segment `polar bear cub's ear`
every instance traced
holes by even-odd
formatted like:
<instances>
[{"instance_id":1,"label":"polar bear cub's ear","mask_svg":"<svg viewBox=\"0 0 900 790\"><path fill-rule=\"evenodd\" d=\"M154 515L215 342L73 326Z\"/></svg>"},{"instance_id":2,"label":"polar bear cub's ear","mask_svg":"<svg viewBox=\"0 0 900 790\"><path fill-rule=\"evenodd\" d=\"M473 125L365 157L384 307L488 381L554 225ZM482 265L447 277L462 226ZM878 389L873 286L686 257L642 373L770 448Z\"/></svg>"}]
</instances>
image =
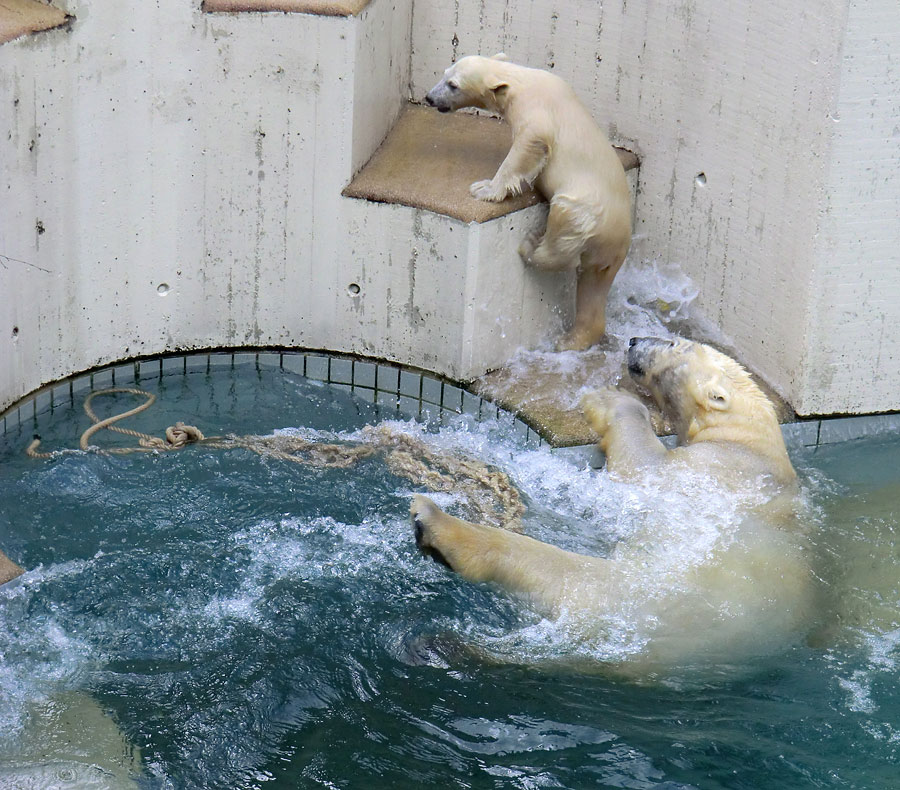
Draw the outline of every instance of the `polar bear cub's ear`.
<instances>
[{"instance_id":1,"label":"polar bear cub's ear","mask_svg":"<svg viewBox=\"0 0 900 790\"><path fill-rule=\"evenodd\" d=\"M505 52L499 52L490 57L490 59L505 62L509 62L509 58Z\"/></svg>"}]
</instances>

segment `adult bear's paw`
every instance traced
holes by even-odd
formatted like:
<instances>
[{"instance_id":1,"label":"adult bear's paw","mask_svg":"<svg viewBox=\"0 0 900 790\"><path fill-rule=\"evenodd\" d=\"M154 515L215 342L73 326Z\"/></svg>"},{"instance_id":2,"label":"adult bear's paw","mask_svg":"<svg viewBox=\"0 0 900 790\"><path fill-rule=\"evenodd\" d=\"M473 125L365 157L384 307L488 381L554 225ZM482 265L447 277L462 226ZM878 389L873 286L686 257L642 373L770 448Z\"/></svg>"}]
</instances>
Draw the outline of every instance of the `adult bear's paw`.
<instances>
[{"instance_id":1,"label":"adult bear's paw","mask_svg":"<svg viewBox=\"0 0 900 790\"><path fill-rule=\"evenodd\" d=\"M602 438L609 430L612 424L622 419L623 415L630 412L637 413L649 420L649 411L632 395L613 388L607 388L586 394L581 401L581 407L588 421L597 434Z\"/></svg>"},{"instance_id":2,"label":"adult bear's paw","mask_svg":"<svg viewBox=\"0 0 900 790\"><path fill-rule=\"evenodd\" d=\"M450 569L454 570L442 551L435 545L440 539L440 520L446 516L431 499L422 495L415 495L412 501L410 511L415 536L416 546L423 555L430 557L436 562Z\"/></svg>"}]
</instances>

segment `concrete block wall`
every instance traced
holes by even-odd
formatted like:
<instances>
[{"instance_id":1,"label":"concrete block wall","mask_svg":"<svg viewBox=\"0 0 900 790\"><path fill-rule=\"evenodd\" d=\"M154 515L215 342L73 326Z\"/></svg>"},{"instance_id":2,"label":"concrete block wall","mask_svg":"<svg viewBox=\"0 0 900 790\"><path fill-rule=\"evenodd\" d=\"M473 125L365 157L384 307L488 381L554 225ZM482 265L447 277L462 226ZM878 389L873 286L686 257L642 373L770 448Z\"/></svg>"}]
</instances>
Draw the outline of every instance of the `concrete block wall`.
<instances>
[{"instance_id":1,"label":"concrete block wall","mask_svg":"<svg viewBox=\"0 0 900 790\"><path fill-rule=\"evenodd\" d=\"M377 147L407 99L412 0L375 0L355 17L271 13L205 14L197 3L180 0L102 2L71 0L65 10L74 18L68 26L0 46L0 256L0 331L0 410L43 383L114 360L182 348L269 345L334 348L347 284L334 282L349 250L340 190Z\"/></svg>"},{"instance_id":2,"label":"concrete block wall","mask_svg":"<svg viewBox=\"0 0 900 790\"><path fill-rule=\"evenodd\" d=\"M678 264L698 286L700 306L742 352L743 360L774 384L801 414L860 413L900 409L900 103L900 37L900 5L894 0L829 0L823 3L786 4L775 0L696 0L661 3L583 0L511 0L497 4L480 0L416 0L413 19L412 91L420 97L452 60L465 54L504 51L514 60L553 70L572 83L614 139L642 157L633 260Z\"/></svg>"},{"instance_id":3,"label":"concrete block wall","mask_svg":"<svg viewBox=\"0 0 900 790\"><path fill-rule=\"evenodd\" d=\"M504 364L518 348L538 345L573 318L574 309L574 276L526 270L518 259L517 246L529 228L543 221L544 206L534 206L482 223L468 223L418 208L354 200L345 209L352 254L341 259L341 281L359 286L358 296L345 289L331 343L374 357L396 359L464 381ZM383 333L368 330L372 325L385 327Z\"/></svg>"}]
</instances>

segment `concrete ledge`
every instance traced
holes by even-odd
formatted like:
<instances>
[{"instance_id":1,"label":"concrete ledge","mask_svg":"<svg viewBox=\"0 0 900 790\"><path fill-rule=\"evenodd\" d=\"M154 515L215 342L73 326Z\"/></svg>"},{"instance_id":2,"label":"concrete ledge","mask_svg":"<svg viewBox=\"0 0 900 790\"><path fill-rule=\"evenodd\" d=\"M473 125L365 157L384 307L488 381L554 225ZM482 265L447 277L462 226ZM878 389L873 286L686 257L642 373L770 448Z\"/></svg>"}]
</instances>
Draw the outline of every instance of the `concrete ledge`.
<instances>
[{"instance_id":1,"label":"concrete ledge","mask_svg":"<svg viewBox=\"0 0 900 790\"><path fill-rule=\"evenodd\" d=\"M396 358L416 367L434 371L458 381L467 381L506 364L519 348L530 348L547 340L570 322L574 308L574 272L539 272L523 265L515 249L529 228L539 225L544 208L538 204L484 223L467 223L436 213L403 205L344 199L342 209L348 236L366 242L336 255L333 269L335 298L330 302L334 317L333 330L320 341L333 349L377 357Z\"/></svg>"},{"instance_id":2,"label":"concrete ledge","mask_svg":"<svg viewBox=\"0 0 900 790\"><path fill-rule=\"evenodd\" d=\"M464 113L442 114L432 109L410 104L403 112L383 143L370 160L343 191L344 196L386 203L393 203L424 209L467 222L485 222L541 202L542 198L532 189L500 203L490 203L472 198L468 187L474 181L492 178L508 151L511 143L510 128L498 119ZM630 151L616 149L627 171L638 166L637 157Z\"/></svg>"},{"instance_id":3,"label":"concrete ledge","mask_svg":"<svg viewBox=\"0 0 900 790\"><path fill-rule=\"evenodd\" d=\"M231 12L268 12L301 13L326 16L356 16L368 5L369 0L204 0L202 7L203 11L208 13Z\"/></svg>"},{"instance_id":4,"label":"concrete ledge","mask_svg":"<svg viewBox=\"0 0 900 790\"><path fill-rule=\"evenodd\" d=\"M623 352L598 346L577 354L578 364L573 364L572 356L577 352L565 352L566 361L556 365L549 357L564 358L548 352L531 352L507 366L487 373L473 382L471 390L521 418L554 447L565 447L589 445L597 441L597 437L585 418L578 403L580 392L601 386L596 377L596 371L617 370L610 380L602 382L602 386L614 386L633 393L648 407L655 432L661 436L672 434L675 430L663 417L653 401L636 387L628 374ZM754 379L772 402L780 423L791 422L797 418L788 404L760 376L750 371Z\"/></svg>"},{"instance_id":5,"label":"concrete ledge","mask_svg":"<svg viewBox=\"0 0 900 790\"><path fill-rule=\"evenodd\" d=\"M24 35L58 27L66 23L68 17L65 12L52 6L36 0L0 0L0 45Z\"/></svg>"}]
</instances>

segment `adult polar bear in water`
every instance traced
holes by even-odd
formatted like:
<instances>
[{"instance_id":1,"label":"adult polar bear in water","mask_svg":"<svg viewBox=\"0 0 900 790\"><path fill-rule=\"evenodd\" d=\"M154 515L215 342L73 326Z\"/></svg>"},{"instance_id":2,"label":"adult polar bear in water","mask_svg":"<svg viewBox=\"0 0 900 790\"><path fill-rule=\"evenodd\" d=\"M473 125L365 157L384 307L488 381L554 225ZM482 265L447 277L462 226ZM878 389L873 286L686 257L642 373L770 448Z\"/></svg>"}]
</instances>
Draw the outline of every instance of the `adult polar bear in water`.
<instances>
[{"instance_id":1,"label":"adult polar bear in water","mask_svg":"<svg viewBox=\"0 0 900 790\"><path fill-rule=\"evenodd\" d=\"M623 166L602 130L568 84L550 72L509 63L502 54L493 57L467 56L451 66L425 99L443 113L470 106L499 113L511 125L513 136L511 149L492 179L473 183L470 190L475 198L498 202L522 192L523 182L534 186L551 203L544 236L529 235L518 249L525 263L546 270L578 270L574 328L557 344L560 349L585 349L598 342L605 334L607 296L615 276L624 261L631 241L631 197Z\"/></svg>"},{"instance_id":2,"label":"adult polar bear in water","mask_svg":"<svg viewBox=\"0 0 900 790\"><path fill-rule=\"evenodd\" d=\"M419 550L472 582L493 582L512 592L525 595L538 611L575 620L573 633L598 634L621 631L622 622L631 625L628 669L637 669L723 661L778 649L801 633L813 613L813 583L795 513L797 484L772 405L739 364L708 346L685 340L634 338L627 353L630 375L650 392L677 429L680 444L669 451L653 432L647 408L631 394L608 389L585 397L582 407L600 438L610 476L637 484L667 488L666 502L682 497L681 514L676 520L669 511L651 514L605 558L575 554L523 535L463 521L444 513L425 496L416 496L410 509Z\"/></svg>"}]
</instances>

